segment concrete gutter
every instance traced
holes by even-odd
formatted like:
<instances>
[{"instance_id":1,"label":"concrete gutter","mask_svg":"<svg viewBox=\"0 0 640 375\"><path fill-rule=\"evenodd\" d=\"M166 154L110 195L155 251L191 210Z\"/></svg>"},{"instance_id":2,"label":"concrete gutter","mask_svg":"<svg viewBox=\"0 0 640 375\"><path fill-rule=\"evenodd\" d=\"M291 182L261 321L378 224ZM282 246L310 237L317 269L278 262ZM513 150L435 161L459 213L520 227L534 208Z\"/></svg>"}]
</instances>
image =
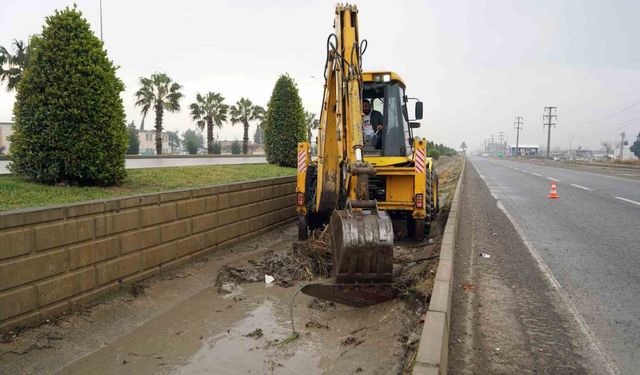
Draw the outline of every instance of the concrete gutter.
<instances>
[{"instance_id":1,"label":"concrete gutter","mask_svg":"<svg viewBox=\"0 0 640 375\"><path fill-rule=\"evenodd\" d=\"M459 207L459 201L462 190L462 184L466 162L463 159L463 166L457 183L445 229L441 246L438 266L429 307L425 319L414 366L411 374L418 375L427 375L446 374L448 365L448 349L453 281L453 266L455 242L458 225Z\"/></svg>"}]
</instances>

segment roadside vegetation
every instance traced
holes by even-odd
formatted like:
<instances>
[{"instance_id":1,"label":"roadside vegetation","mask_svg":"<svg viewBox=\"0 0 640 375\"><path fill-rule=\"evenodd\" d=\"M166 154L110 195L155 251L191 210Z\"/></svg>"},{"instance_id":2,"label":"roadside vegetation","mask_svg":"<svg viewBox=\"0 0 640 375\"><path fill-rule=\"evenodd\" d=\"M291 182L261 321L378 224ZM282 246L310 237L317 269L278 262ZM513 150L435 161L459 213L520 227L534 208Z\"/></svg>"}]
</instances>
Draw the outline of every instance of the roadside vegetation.
<instances>
[{"instance_id":1,"label":"roadside vegetation","mask_svg":"<svg viewBox=\"0 0 640 375\"><path fill-rule=\"evenodd\" d=\"M297 161L297 146L298 142L306 141L308 137L308 132L307 121L296 83L292 78L285 74L280 76L273 90L269 103L264 130L265 134L265 150L267 159L269 163L292 167L296 165Z\"/></svg>"},{"instance_id":2,"label":"roadside vegetation","mask_svg":"<svg viewBox=\"0 0 640 375\"><path fill-rule=\"evenodd\" d=\"M16 86L17 93L14 111L15 123L11 137L10 168L13 173L43 183L57 183L61 182L86 185L118 185L126 175L124 156L128 146L124 109L120 94L124 89L124 85L116 75L116 67L108 58L101 41L92 33L89 23L75 7L62 10L47 18L42 31Z\"/></svg>"},{"instance_id":3,"label":"roadside vegetation","mask_svg":"<svg viewBox=\"0 0 640 375\"><path fill-rule=\"evenodd\" d=\"M249 164L245 165L225 165L182 167L136 169L128 171L128 176L119 187L100 187L53 185L45 185L31 182L16 176L0 176L0 211L31 207L38 207L50 205L116 197L136 194L223 184L228 183L292 175L296 174L294 169L265 164Z\"/></svg>"}]
</instances>

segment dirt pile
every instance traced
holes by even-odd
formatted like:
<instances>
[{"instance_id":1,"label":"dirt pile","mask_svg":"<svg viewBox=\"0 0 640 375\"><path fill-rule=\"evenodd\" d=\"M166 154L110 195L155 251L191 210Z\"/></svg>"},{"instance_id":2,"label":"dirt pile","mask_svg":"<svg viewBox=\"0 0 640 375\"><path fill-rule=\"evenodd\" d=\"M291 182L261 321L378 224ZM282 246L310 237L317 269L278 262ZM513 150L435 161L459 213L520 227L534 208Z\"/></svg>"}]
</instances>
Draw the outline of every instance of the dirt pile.
<instances>
[{"instance_id":1,"label":"dirt pile","mask_svg":"<svg viewBox=\"0 0 640 375\"><path fill-rule=\"evenodd\" d=\"M274 283L283 287L291 287L294 281L308 281L320 277L329 277L332 272L333 261L329 245L328 230L316 230L307 242L298 242L288 245L288 249L280 250L269 250L259 259L252 259L245 265L239 267L231 266L226 266L219 272L216 284L219 287L228 282L237 283L256 282L265 280L265 275L270 275L275 279Z\"/></svg>"}]
</instances>

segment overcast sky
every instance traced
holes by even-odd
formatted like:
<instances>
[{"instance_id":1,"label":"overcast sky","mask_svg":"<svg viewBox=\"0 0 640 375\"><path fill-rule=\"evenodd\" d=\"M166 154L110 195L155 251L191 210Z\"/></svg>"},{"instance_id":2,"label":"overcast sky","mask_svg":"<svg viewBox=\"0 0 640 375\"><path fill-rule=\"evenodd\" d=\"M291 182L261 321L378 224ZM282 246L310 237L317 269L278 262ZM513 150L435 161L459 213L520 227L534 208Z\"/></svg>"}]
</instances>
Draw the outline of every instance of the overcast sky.
<instances>
[{"instance_id":1,"label":"overcast sky","mask_svg":"<svg viewBox=\"0 0 640 375\"><path fill-rule=\"evenodd\" d=\"M537 1L478 0L460 1L425 0L417 1L367 1L359 1L360 36L370 42L362 64L366 70L383 69L397 71L408 84L408 95L418 97L425 103L425 116L418 134L457 148L462 141L475 148L492 135L504 131L510 143L515 143L514 117L524 116L524 129L520 142L546 144L546 134L541 127L544 106L558 106L558 125L552 135L552 147L599 147L601 141L618 139L622 130L634 138L640 129L640 1L553 0ZM322 81L314 77L322 77L326 39L331 32L335 0L300 1L231 0L227 1L103 0L103 29L105 46L111 59L120 67L118 74L126 86L123 98L128 120L139 124L141 116L133 104L138 78L158 71L165 72L185 87L181 113L165 115L166 129L183 131L196 126L189 118L188 107L197 92L217 91L223 94L230 105L244 95L259 105L266 105L277 77L286 72L297 81L305 109L318 113L322 97ZM8 46L14 38L27 39L29 35L41 32L45 16L74 2L61 0L0 0L0 45ZM99 37L99 0L75 0ZM2 88L0 92L0 121L10 120L14 97ZM228 124L219 133L222 139L242 138L242 128Z\"/></svg>"}]
</instances>

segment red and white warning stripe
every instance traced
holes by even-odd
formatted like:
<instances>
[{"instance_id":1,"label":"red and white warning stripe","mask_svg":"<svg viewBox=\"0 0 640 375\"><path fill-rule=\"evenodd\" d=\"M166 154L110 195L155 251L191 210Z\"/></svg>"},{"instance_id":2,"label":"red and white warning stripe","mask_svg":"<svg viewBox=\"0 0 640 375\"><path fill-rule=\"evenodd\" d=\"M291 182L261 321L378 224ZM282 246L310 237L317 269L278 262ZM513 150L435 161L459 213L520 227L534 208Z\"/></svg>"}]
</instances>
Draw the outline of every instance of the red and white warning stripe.
<instances>
[{"instance_id":1,"label":"red and white warning stripe","mask_svg":"<svg viewBox=\"0 0 640 375\"><path fill-rule=\"evenodd\" d=\"M298 156L298 165L297 163L299 173L305 172L307 168L306 157L307 159L307 154L306 150L302 149L304 150L299 151Z\"/></svg>"},{"instance_id":2,"label":"red and white warning stripe","mask_svg":"<svg viewBox=\"0 0 640 375\"><path fill-rule=\"evenodd\" d=\"M414 160L415 164L415 169L416 173L424 173L426 164L426 157L425 150L423 149L416 149L415 154Z\"/></svg>"}]
</instances>

